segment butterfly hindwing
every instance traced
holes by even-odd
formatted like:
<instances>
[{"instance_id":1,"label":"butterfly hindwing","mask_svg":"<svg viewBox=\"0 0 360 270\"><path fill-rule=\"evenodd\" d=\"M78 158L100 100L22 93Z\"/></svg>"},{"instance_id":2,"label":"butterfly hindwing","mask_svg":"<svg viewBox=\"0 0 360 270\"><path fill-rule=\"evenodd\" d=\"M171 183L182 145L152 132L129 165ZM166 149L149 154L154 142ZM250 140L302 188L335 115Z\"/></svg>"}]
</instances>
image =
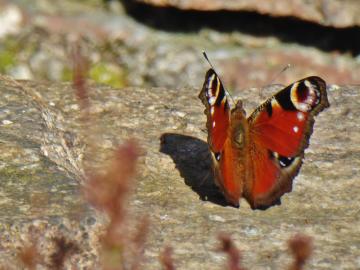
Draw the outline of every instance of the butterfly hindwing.
<instances>
[{"instance_id":1,"label":"butterfly hindwing","mask_svg":"<svg viewBox=\"0 0 360 270\"><path fill-rule=\"evenodd\" d=\"M297 174L301 166L304 153L304 149L308 146L309 140L314 124L314 116L325 108L329 106L327 98L325 81L318 77L313 76L301 80L290 85L280 91L255 110L248 119L250 136L250 143L252 151L249 152L253 167L252 179L248 180L245 196L253 208L265 208L279 202L279 198L285 193L291 191L292 185L292 180Z\"/></svg>"}]
</instances>

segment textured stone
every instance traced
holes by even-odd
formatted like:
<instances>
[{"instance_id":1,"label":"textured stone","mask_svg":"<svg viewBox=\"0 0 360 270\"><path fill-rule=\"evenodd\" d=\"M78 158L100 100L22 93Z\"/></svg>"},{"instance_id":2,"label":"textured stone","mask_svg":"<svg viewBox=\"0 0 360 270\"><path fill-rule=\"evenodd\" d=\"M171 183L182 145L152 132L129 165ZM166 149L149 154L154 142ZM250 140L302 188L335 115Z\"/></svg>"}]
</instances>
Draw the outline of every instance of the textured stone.
<instances>
[{"instance_id":1,"label":"textured stone","mask_svg":"<svg viewBox=\"0 0 360 270\"><path fill-rule=\"evenodd\" d=\"M135 1L149 4L161 7L173 7L186 10L213 11L219 11L223 10L232 11L252 11L276 17L294 17L303 20L317 23L328 26L341 27L360 26L360 3L356 0L317 0L313 1L301 0L292 1L284 0L275 0L271 1L267 0L259 0L255 1L251 0L234 0L230 1L216 0L144 0L135 0Z\"/></svg>"},{"instance_id":2,"label":"textured stone","mask_svg":"<svg viewBox=\"0 0 360 270\"><path fill-rule=\"evenodd\" d=\"M165 244L173 246L175 264L180 269L221 269L225 263L225 257L214 251L218 245L217 235L220 231L229 233L242 253L244 266L253 269L284 269L289 262L289 254L285 249L285 242L298 231L314 238L315 250L308 269L359 269L360 231L359 201L360 197L359 169L360 165L360 118L359 86L330 86L328 94L331 107L318 116L309 148L306 152L304 164L295 181L293 191L283 197L282 204L264 211L253 211L243 200L239 209L227 206L208 176L211 172L209 154L206 141L204 108L197 96L200 89L188 88L173 89L136 87L121 89L91 85L90 90L92 109L90 114L97 127L93 129L98 147L95 155L90 157L100 169L104 161L115 146L128 138L136 138L147 153L141 158L136 190L130 202L129 211L136 217L149 216L151 224L145 255L144 269L160 269L158 257ZM87 153L84 141L84 127L79 121L80 113L70 84L48 84L32 82L17 82L3 76L0 85L1 98L0 123L0 132L1 224L0 229L2 262L14 259L14 249L20 245L22 236L29 224L43 224L47 234L52 235L58 231L67 231L80 226L87 236L74 232L67 233L85 246L78 259L79 264L96 266L98 262L96 237L101 231L102 219L87 206L78 193L79 185L82 181L81 157ZM259 90L253 89L239 93L248 112L260 103ZM262 89L262 95L267 96L276 91L280 86L272 86ZM37 195L33 201L26 198Z\"/></svg>"},{"instance_id":3,"label":"textured stone","mask_svg":"<svg viewBox=\"0 0 360 270\"><path fill-rule=\"evenodd\" d=\"M27 27L22 28L20 33L3 44L5 52L0 49L0 54L11 60L10 67L2 66L5 73L15 78L41 80L71 80L71 51L73 39L81 40L80 36L84 37L84 42L79 41L83 48L84 53L89 59L89 77L99 82L116 85L175 87L196 86L202 83L204 70L209 67L200 52L205 49L228 89L246 89L250 87L259 87L274 82L288 83L308 75L317 74L329 82L339 84L351 84L359 82L358 76L360 72L359 57L360 40L352 38L360 35L359 29L335 29L302 22L295 22L291 19L281 20L264 16L217 12L207 13L177 12L166 10L156 12L158 8L146 9L137 4L133 9L129 8L119 14L109 13L102 9L89 7L81 1L65 1L58 5L49 0L43 0L44 6L37 2L28 6L21 1L17 4L27 19ZM274 80L275 75L279 73L288 63L293 67ZM152 28L146 23L157 20L159 21ZM130 1L123 1L126 8Z\"/></svg>"}]
</instances>

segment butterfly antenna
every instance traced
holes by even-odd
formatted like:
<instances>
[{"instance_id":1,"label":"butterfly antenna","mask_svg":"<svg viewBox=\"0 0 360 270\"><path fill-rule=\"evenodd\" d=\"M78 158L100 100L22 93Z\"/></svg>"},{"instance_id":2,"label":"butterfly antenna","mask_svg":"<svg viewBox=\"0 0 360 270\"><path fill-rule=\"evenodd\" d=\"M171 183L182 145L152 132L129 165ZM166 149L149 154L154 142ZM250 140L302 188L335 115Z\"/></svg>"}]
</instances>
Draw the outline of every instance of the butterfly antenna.
<instances>
[{"instance_id":1,"label":"butterfly antenna","mask_svg":"<svg viewBox=\"0 0 360 270\"><path fill-rule=\"evenodd\" d=\"M204 57L207 61L213 70L215 71L215 70L207 55L205 51L202 51Z\"/></svg>"},{"instance_id":2,"label":"butterfly antenna","mask_svg":"<svg viewBox=\"0 0 360 270\"><path fill-rule=\"evenodd\" d=\"M269 82L269 85L273 83L281 74L291 67L291 64L287 64L282 70L273 76L272 80Z\"/></svg>"},{"instance_id":3,"label":"butterfly antenna","mask_svg":"<svg viewBox=\"0 0 360 270\"><path fill-rule=\"evenodd\" d=\"M273 84L274 81L284 72L291 67L291 64L287 64L284 68L283 66L283 69L273 76L273 77L270 82L265 85L269 85ZM262 98L266 98L263 95L263 87L260 87L260 97Z\"/></svg>"},{"instance_id":4,"label":"butterfly antenna","mask_svg":"<svg viewBox=\"0 0 360 270\"><path fill-rule=\"evenodd\" d=\"M219 76L214 67L210 61L205 51L202 51L204 57L209 64L210 66L214 71L220 80L221 82L220 76ZM235 104L234 100L230 93L225 89L225 88L224 86L225 92L227 96L229 96L232 101L233 104ZM222 84L223 86L223 84L221 81Z\"/></svg>"}]
</instances>

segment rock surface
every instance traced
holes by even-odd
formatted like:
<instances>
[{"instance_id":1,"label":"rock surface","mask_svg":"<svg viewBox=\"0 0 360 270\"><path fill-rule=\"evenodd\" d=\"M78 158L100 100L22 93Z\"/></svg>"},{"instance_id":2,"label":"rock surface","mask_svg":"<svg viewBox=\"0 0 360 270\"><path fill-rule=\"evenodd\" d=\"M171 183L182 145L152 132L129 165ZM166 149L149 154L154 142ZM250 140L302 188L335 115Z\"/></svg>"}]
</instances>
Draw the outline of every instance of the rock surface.
<instances>
[{"instance_id":1,"label":"rock surface","mask_svg":"<svg viewBox=\"0 0 360 270\"><path fill-rule=\"evenodd\" d=\"M314 238L314 253L308 265L308 269L356 269L360 267L360 216L359 212L360 188L359 176L360 164L360 107L359 86L329 86L328 94L331 107L317 117L313 135L301 170L295 181L293 191L283 197L281 206L273 207L265 211L253 211L243 200L239 209L227 206L208 177L210 170L210 161L206 142L204 109L197 97L199 89L189 88L168 89L134 87L121 89L92 85L90 89L92 106L91 115L96 120L99 164L116 145L131 137L137 139L146 152L140 163L136 190L130 202L130 210L135 217L149 216L151 225L145 253L144 269L159 269L159 253L166 244L174 247L174 260L178 269L219 269L225 265L225 256L214 251L218 245L217 235L220 231L229 233L242 253L244 266L253 269L285 269L290 259L285 243L289 237L300 231ZM79 265L96 267L98 260L96 237L100 232L103 221L84 201L79 193L79 184L82 178L81 158L86 152L83 127L79 122L79 109L70 84L53 84L28 81L14 81L7 77L1 77L0 135L1 223L1 259L3 264L16 258L16 254L27 227L33 225L51 235L59 230L73 236L84 248L75 260ZM252 89L239 93L248 112L260 103L259 89ZM278 86L271 86L262 90L262 94L267 96L275 92Z\"/></svg>"},{"instance_id":2,"label":"rock surface","mask_svg":"<svg viewBox=\"0 0 360 270\"><path fill-rule=\"evenodd\" d=\"M138 6L128 7L130 1L123 1L119 12L110 12L102 7L86 5L82 0L77 2L65 0L55 5L52 0L37 1L15 1L3 7L7 10L16 7L22 15L23 27L17 26L18 32L3 38L0 44L0 72L21 79L60 81L71 80L72 57L71 51L77 39L89 60L89 77L96 81L117 87L132 86L157 86L169 88L190 86L195 87L202 83L204 70L210 67L203 58L201 53L204 49L229 89L246 89L250 87L259 87L273 82L290 83L302 77L317 74L330 83L341 84L359 83L358 75L360 71L359 59L360 41L352 37L360 35L360 29L336 29L287 19L281 20L260 15L217 12L207 13L176 12L159 8L146 9ZM276 75L288 64L293 67L275 79ZM7 24L15 26L10 20ZM233 1L223 1L229 4Z\"/></svg>"},{"instance_id":3,"label":"rock surface","mask_svg":"<svg viewBox=\"0 0 360 270\"><path fill-rule=\"evenodd\" d=\"M274 16L274 17L281 16L295 17L301 20L309 21L328 26L341 27L360 26L360 3L356 0L318 0L314 1L298 0L297 1L277 0L270 1L266 0L255 1L251 0L234 0L230 1L214 0L205 1L201 0L135 0L135 2L141 2L162 7L173 7L188 10L211 11L219 11L223 10L234 11L254 11L263 14Z\"/></svg>"}]
</instances>

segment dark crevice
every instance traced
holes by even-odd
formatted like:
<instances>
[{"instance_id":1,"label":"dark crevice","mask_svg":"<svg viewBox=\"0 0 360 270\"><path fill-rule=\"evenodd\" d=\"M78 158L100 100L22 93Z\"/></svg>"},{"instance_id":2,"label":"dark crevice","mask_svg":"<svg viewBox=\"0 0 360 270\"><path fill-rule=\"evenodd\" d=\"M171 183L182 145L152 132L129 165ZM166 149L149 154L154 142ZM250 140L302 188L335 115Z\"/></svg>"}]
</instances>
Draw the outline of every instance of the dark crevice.
<instances>
[{"instance_id":1,"label":"dark crevice","mask_svg":"<svg viewBox=\"0 0 360 270\"><path fill-rule=\"evenodd\" d=\"M274 17L267 15L262 15L255 12L239 11L206 11L182 10L170 7L156 7L149 5L128 0L123 0L122 2L128 14L138 21L151 27L167 31L182 32L196 32L204 28L208 28L223 32L230 32L237 31L260 37L264 37L273 36L279 38L282 42L297 43L303 45L316 47L325 51L338 51L344 53L350 53L354 56L360 54L360 27L337 28L325 26L301 20L294 17Z\"/></svg>"}]
</instances>

